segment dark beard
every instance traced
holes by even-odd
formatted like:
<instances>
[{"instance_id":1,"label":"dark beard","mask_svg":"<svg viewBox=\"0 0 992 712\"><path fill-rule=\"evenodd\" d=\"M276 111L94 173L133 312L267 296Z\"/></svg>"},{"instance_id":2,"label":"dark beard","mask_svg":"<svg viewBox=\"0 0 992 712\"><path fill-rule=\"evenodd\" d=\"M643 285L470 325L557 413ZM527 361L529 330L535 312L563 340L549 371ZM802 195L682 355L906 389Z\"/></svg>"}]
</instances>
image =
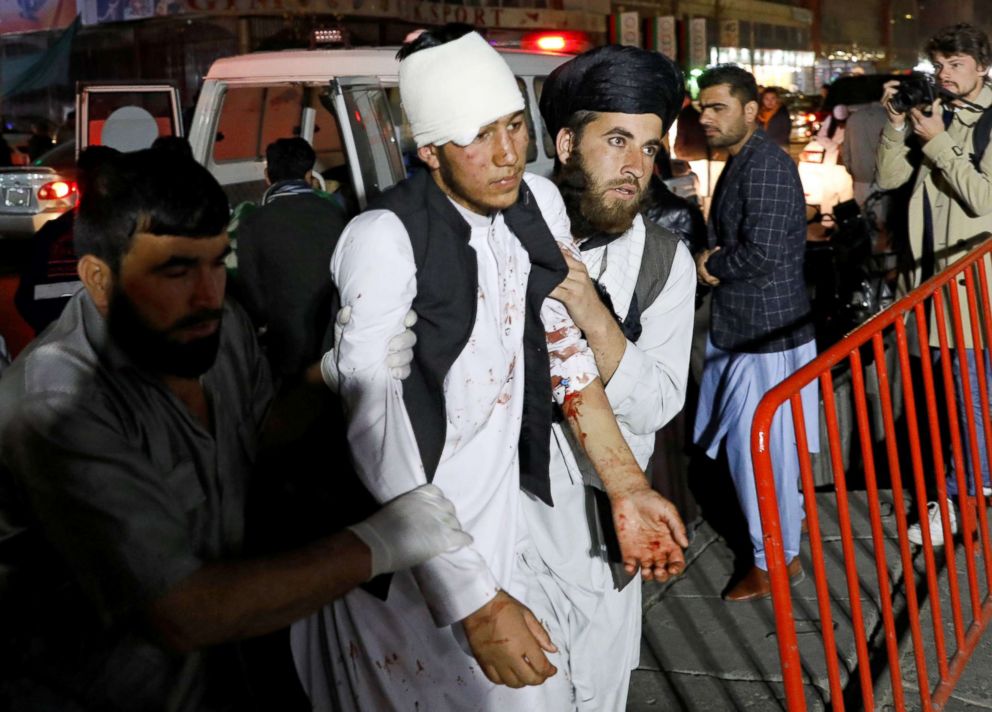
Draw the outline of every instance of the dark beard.
<instances>
[{"instance_id":1,"label":"dark beard","mask_svg":"<svg viewBox=\"0 0 992 712\"><path fill-rule=\"evenodd\" d=\"M649 191L643 191L637 200L626 203L608 204L602 194L609 185L592 185L590 174L586 169L584 159L577 148L572 153L568 163L560 163L553 178L563 197L571 224L572 235L576 240L581 241L596 235L618 236L629 230L636 216L644 206L645 197Z\"/></svg>"},{"instance_id":2,"label":"dark beard","mask_svg":"<svg viewBox=\"0 0 992 712\"><path fill-rule=\"evenodd\" d=\"M204 310L183 318L164 331L151 328L119 286L115 286L109 304L107 321L109 334L116 344L140 367L152 372L184 378L196 378L210 369L216 358L220 342L221 324L211 335L188 342L182 343L170 338L170 332L222 318L222 310Z\"/></svg>"}]
</instances>

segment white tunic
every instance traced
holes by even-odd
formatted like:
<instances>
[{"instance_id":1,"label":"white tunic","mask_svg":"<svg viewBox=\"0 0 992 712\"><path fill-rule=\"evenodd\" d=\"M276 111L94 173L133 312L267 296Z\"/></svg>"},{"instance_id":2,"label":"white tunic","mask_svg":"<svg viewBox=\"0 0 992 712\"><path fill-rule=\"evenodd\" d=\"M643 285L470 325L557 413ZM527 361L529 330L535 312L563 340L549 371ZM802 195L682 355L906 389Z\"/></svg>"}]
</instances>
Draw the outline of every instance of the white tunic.
<instances>
[{"instance_id":1,"label":"white tunic","mask_svg":"<svg viewBox=\"0 0 992 712\"><path fill-rule=\"evenodd\" d=\"M566 671L537 688L512 689L488 683L471 655L458 622L490 600L501 588L531 607L540 619L547 619L546 593L523 559L533 546L520 512L518 447L523 401L523 337L526 287L530 266L527 253L505 225L502 215L483 217L458 208L471 227L470 245L477 253L479 284L476 321L468 342L445 378L447 424L445 445L433 480L455 504L461 524L474 537L474 544L395 576L386 603L359 589L292 628L292 643L298 671L316 709L377 710L493 710L572 709ZM400 220L390 211L370 211L355 218L344 231L331 263L332 276L352 314L337 353L341 394L350 411L348 435L358 475L378 501L386 501L427 481L409 419L402 397L402 383L391 378L385 365L387 340L399 331L416 293L416 270L409 238ZM549 346L553 379L577 391L596 377L595 361L561 303L548 299L541 312L546 331L558 339ZM557 190L545 179L528 175L527 181L555 238L574 252L565 209ZM563 387L554 396L564 398Z\"/></svg>"},{"instance_id":2,"label":"white tunic","mask_svg":"<svg viewBox=\"0 0 992 712\"><path fill-rule=\"evenodd\" d=\"M528 494L522 494L525 517L541 559L561 582L562 598L554 604L570 647L570 668L578 709L599 712L625 709L630 670L638 665L641 623L640 580L633 580L621 591L616 590L604 550L589 521L586 484L602 488L600 480L565 425L553 425L550 465L554 509ZM646 468L654 447L655 433L682 409L685 397L694 310L695 267L688 249L680 243L663 291L641 314L642 333L636 345L628 341L619 365L605 388L623 435L642 468ZM644 248L645 226L639 215L629 231L608 245L581 253L590 276L605 286L621 319L625 317L635 288Z\"/></svg>"}]
</instances>

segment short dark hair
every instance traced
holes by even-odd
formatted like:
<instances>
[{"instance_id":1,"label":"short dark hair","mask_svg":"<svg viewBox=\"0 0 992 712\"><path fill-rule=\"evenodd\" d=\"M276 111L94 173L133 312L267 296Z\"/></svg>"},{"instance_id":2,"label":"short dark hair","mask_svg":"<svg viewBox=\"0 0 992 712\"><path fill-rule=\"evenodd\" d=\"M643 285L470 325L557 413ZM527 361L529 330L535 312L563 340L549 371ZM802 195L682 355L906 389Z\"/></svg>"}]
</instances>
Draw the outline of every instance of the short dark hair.
<instances>
[{"instance_id":1,"label":"short dark hair","mask_svg":"<svg viewBox=\"0 0 992 712\"><path fill-rule=\"evenodd\" d=\"M193 159L192 148L187 138L181 136L167 135L158 137L151 143L151 148L159 149L179 154L189 159Z\"/></svg>"},{"instance_id":2,"label":"short dark hair","mask_svg":"<svg viewBox=\"0 0 992 712\"><path fill-rule=\"evenodd\" d=\"M229 204L223 189L207 169L192 159L170 150L151 148L131 153L108 153L104 150L98 157L89 154L95 149L86 149L80 156L79 165L84 167L74 229L74 248L79 257L90 254L104 260L116 274L135 234L142 232L158 235L193 237L213 237L223 232L229 220Z\"/></svg>"},{"instance_id":3,"label":"short dark hair","mask_svg":"<svg viewBox=\"0 0 992 712\"><path fill-rule=\"evenodd\" d=\"M753 75L739 66L728 64L720 64L707 70L697 79L697 84L700 91L704 89L723 84L727 84L732 95L740 101L742 105L752 101L757 102L758 98L757 84Z\"/></svg>"},{"instance_id":4,"label":"short dark hair","mask_svg":"<svg viewBox=\"0 0 992 712\"><path fill-rule=\"evenodd\" d=\"M304 178L307 172L313 169L316 158L315 151L307 141L301 137L279 138L267 146L266 151L267 174L271 183L287 180L299 180Z\"/></svg>"},{"instance_id":5,"label":"short dark hair","mask_svg":"<svg viewBox=\"0 0 992 712\"><path fill-rule=\"evenodd\" d=\"M443 26L423 31L413 40L402 45L396 56L397 60L401 61L418 51L442 45L460 38L467 34L477 30L472 25L464 23L448 23Z\"/></svg>"},{"instance_id":6,"label":"short dark hair","mask_svg":"<svg viewBox=\"0 0 992 712\"><path fill-rule=\"evenodd\" d=\"M960 23L942 29L927 41L923 51L932 60L937 52L946 56L957 54L964 54L972 57L979 66L988 68L992 59L992 53L988 36L978 28L966 23Z\"/></svg>"}]
</instances>

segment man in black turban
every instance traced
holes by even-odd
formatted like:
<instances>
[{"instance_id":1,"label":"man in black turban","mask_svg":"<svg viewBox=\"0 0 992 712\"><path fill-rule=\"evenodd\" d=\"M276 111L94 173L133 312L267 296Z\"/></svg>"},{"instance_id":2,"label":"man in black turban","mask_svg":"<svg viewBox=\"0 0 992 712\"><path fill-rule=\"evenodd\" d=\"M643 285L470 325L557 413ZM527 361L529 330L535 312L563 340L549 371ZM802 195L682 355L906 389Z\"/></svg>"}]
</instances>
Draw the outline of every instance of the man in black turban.
<instances>
[{"instance_id":1,"label":"man in black turban","mask_svg":"<svg viewBox=\"0 0 992 712\"><path fill-rule=\"evenodd\" d=\"M545 123L555 140L557 158L554 178L565 198L573 234L583 250L581 262L566 255L570 275L551 295L563 302L589 342L621 431L642 468L647 467L654 449L655 433L681 410L685 394L694 305L695 269L689 250L672 234L644 221L640 213L664 134L682 107L683 81L679 68L663 55L632 47L606 46L582 54L552 72L544 85L540 106ZM639 661L641 583L620 575L607 553L610 536L625 537L624 531L603 533L600 522L610 526L610 500L565 428L554 425L550 464L554 509L533 498L524 501L525 516L542 560L567 586L572 681L579 710L625 710L630 671ZM662 580L681 572L685 564L681 549L669 541L667 566L641 575ZM647 477L642 486L651 491Z\"/></svg>"}]
</instances>

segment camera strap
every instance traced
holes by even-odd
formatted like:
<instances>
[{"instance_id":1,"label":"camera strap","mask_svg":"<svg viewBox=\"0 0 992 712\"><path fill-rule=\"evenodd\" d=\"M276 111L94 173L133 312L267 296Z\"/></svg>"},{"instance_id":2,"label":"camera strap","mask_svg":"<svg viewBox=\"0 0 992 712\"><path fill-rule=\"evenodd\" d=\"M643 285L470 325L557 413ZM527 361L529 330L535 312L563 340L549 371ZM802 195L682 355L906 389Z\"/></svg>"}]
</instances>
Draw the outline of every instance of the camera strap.
<instances>
[{"instance_id":1,"label":"camera strap","mask_svg":"<svg viewBox=\"0 0 992 712\"><path fill-rule=\"evenodd\" d=\"M970 159L976 170L980 170L982 159L992 137L992 107L984 109L972 132L972 151Z\"/></svg>"},{"instance_id":2,"label":"camera strap","mask_svg":"<svg viewBox=\"0 0 992 712\"><path fill-rule=\"evenodd\" d=\"M923 238L921 252L919 258L921 269L921 278L920 283L924 282L935 274L935 247L932 205L925 185L924 184L923 199Z\"/></svg>"}]
</instances>

